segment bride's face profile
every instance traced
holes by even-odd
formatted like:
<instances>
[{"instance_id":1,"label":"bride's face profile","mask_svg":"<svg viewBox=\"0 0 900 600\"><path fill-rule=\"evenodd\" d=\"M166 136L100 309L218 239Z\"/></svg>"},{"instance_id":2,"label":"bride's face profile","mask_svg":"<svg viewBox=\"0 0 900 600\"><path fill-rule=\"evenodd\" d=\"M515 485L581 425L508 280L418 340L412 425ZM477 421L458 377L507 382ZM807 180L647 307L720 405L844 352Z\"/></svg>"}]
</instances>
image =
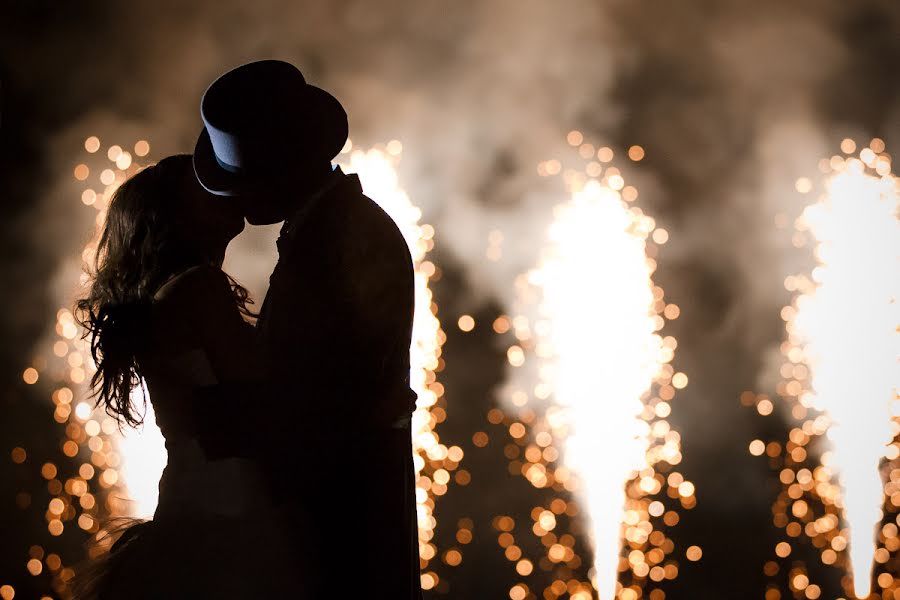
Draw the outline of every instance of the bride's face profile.
<instances>
[{"instance_id":1,"label":"bride's face profile","mask_svg":"<svg viewBox=\"0 0 900 600\"><path fill-rule=\"evenodd\" d=\"M208 193L195 179L190 155L177 155L166 158L134 175L120 186L113 196L108 209L107 217L98 247L98 271L122 274L142 284L135 284L137 289L151 288L184 269L203 263L221 265L228 242L244 228L243 216L237 204Z\"/></svg>"},{"instance_id":2,"label":"bride's face profile","mask_svg":"<svg viewBox=\"0 0 900 600\"><path fill-rule=\"evenodd\" d=\"M242 231L245 223L240 205L232 198L217 196L204 189L197 180L192 169L187 169L183 177L180 194L183 200L179 207L180 216L179 223L182 239L189 240L194 239L199 245L202 252L220 262L228 243Z\"/></svg>"}]
</instances>

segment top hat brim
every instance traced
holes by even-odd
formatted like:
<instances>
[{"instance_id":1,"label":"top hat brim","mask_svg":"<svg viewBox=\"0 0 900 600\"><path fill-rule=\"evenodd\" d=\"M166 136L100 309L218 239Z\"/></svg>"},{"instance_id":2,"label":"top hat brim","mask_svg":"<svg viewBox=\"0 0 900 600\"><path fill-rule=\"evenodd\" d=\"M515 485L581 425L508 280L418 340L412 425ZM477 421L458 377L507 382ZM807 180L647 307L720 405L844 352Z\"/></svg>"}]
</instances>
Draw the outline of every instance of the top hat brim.
<instances>
[{"instance_id":1,"label":"top hat brim","mask_svg":"<svg viewBox=\"0 0 900 600\"><path fill-rule=\"evenodd\" d=\"M239 195L246 184L246 178L237 173L229 171L222 167L215 158L215 154L208 131L204 127L200 134L193 153L193 164L196 178L205 189L213 194L223 196L234 196Z\"/></svg>"},{"instance_id":2,"label":"top hat brim","mask_svg":"<svg viewBox=\"0 0 900 600\"><path fill-rule=\"evenodd\" d=\"M193 154L194 171L199 182L208 192L221 196L236 196L260 189L289 187L289 181L294 173L294 169L282 167L259 173L246 173L230 170L222 166L217 159L208 130L204 127L199 136ZM336 98L320 88L307 84L308 106L300 108L309 112L313 120L316 139L314 144L297 143L290 146L297 151L292 158L296 161L329 161L339 154L347 139L349 130L346 112ZM291 162L280 161L285 165Z\"/></svg>"}]
</instances>

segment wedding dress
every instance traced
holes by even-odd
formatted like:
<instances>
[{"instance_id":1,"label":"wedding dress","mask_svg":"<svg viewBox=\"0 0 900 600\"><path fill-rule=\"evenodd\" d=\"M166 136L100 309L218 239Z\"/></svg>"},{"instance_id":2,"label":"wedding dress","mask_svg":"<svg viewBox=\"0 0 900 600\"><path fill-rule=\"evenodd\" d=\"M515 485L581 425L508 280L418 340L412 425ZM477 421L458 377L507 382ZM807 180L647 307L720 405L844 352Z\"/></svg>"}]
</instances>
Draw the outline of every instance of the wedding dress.
<instances>
[{"instance_id":1,"label":"wedding dress","mask_svg":"<svg viewBox=\"0 0 900 600\"><path fill-rule=\"evenodd\" d=\"M195 425L189 408L191 396L199 390L220 383L207 353L200 347L191 348L190 323L172 323L155 306L150 315L154 326L170 330L170 334L150 336L156 338L139 358L142 372L159 427L165 439L169 459L160 480L158 505L152 520L134 523L125 528L107 556L89 567L79 586L88 591L76 592L76 598L118 599L303 597L299 550L301 543L285 538L285 521L304 518L278 509L271 501L267 483L258 464L246 458L209 459L192 434ZM164 286L190 285L192 269L173 279ZM253 334L252 325L246 323L248 340ZM247 340L233 340L236 347Z\"/></svg>"}]
</instances>

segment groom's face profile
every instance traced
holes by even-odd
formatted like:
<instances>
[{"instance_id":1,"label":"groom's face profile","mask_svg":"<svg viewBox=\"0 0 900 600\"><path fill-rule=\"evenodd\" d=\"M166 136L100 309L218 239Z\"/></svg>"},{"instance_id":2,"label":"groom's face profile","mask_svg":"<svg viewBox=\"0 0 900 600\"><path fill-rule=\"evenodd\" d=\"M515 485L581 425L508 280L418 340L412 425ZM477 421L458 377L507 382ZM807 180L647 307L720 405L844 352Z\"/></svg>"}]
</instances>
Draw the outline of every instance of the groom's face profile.
<instances>
[{"instance_id":1,"label":"groom's face profile","mask_svg":"<svg viewBox=\"0 0 900 600\"><path fill-rule=\"evenodd\" d=\"M252 225L269 225L286 219L287 215L288 204L284 198L284 193L280 193L274 190L261 190L242 194L236 198L248 223Z\"/></svg>"},{"instance_id":2,"label":"groom's face profile","mask_svg":"<svg viewBox=\"0 0 900 600\"><path fill-rule=\"evenodd\" d=\"M235 199L239 204L248 223L252 225L267 225L286 220L291 214L307 198L318 191L333 171L330 161L315 161L311 164L297 165L288 170L290 177L286 178L274 175L267 184L242 192Z\"/></svg>"}]
</instances>

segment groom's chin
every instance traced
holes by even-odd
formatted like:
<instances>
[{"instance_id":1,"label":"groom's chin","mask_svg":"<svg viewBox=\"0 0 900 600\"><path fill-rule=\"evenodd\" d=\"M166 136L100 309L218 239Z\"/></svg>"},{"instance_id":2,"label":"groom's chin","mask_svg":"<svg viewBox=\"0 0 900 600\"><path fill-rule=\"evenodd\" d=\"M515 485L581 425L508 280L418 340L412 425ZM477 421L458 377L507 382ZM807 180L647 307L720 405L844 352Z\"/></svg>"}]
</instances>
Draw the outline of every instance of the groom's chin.
<instances>
[{"instance_id":1,"label":"groom's chin","mask_svg":"<svg viewBox=\"0 0 900 600\"><path fill-rule=\"evenodd\" d=\"M233 229L230 233L229 241L230 240L242 233L245 228L246 223L244 219L242 218L239 225L236 223Z\"/></svg>"}]
</instances>

